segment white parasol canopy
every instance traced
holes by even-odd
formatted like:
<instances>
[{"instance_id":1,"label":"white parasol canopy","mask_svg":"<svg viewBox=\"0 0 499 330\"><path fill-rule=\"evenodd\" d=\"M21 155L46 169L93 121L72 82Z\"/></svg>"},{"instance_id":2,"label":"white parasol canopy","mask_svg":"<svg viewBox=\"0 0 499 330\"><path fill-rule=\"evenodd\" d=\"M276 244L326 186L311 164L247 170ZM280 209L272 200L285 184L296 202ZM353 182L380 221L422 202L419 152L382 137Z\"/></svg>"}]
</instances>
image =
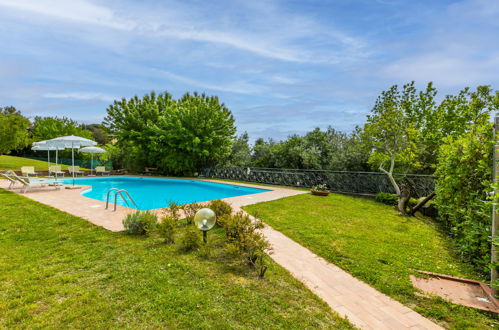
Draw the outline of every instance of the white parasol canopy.
<instances>
[{"instance_id":1,"label":"white parasol canopy","mask_svg":"<svg viewBox=\"0 0 499 330\"><path fill-rule=\"evenodd\" d=\"M46 141L42 141L38 142L34 142L31 149L35 151L47 151L48 161L48 170L50 173L50 151L56 151L56 166L57 164L57 158L58 150L62 150L66 149L62 146L52 145L46 143Z\"/></svg>"},{"instance_id":2,"label":"white parasol canopy","mask_svg":"<svg viewBox=\"0 0 499 330\"><path fill-rule=\"evenodd\" d=\"M78 136L71 135L69 136L65 136L52 139L45 142L52 145L58 146L62 145L66 148L71 148L72 152L72 165L73 171L72 170L73 183L74 187L74 179L75 175L74 170L74 149L78 149L82 147L93 146L97 145L97 142Z\"/></svg>"},{"instance_id":3,"label":"white parasol canopy","mask_svg":"<svg viewBox=\"0 0 499 330\"><path fill-rule=\"evenodd\" d=\"M90 153L91 155L91 173L93 173L93 154L101 154L106 152L107 151L103 149L98 147L86 147L79 149L78 152L83 153Z\"/></svg>"}]
</instances>

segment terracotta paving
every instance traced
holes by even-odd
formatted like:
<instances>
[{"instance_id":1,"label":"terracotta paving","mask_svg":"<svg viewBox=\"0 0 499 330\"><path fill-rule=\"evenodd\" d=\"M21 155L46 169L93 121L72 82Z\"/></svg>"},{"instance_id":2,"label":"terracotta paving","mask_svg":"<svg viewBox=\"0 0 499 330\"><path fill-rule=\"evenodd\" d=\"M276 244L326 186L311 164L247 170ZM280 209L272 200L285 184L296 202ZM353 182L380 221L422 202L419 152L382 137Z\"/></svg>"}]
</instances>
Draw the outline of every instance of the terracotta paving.
<instances>
[{"instance_id":1,"label":"terracotta paving","mask_svg":"<svg viewBox=\"0 0 499 330\"><path fill-rule=\"evenodd\" d=\"M269 241L272 247L271 257L329 305L332 309L358 327L362 329L442 329L438 325L352 276L338 267L326 261L284 235L269 226L265 226L263 233ZM85 197L80 194L82 190L74 190L46 188L33 190L23 195L34 200L55 207L68 213L84 218L92 223L112 231L122 231L123 227L121 222L125 214L134 210L124 207L118 206L116 212L105 209L105 203ZM272 189L267 192L257 194L223 199L232 205L236 211L243 206L304 193L304 191L290 189L237 183L237 185L268 189ZM9 184L4 180L0 180L0 188L6 188ZM207 181L225 183L217 180L205 180Z\"/></svg>"}]
</instances>

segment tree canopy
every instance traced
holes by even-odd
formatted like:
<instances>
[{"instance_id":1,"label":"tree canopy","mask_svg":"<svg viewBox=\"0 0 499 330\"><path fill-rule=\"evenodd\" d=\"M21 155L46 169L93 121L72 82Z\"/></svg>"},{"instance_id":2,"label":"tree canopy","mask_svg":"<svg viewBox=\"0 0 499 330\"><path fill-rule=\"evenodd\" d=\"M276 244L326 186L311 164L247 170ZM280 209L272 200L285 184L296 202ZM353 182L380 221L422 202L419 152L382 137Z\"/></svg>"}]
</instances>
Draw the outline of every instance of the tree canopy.
<instances>
[{"instance_id":1,"label":"tree canopy","mask_svg":"<svg viewBox=\"0 0 499 330\"><path fill-rule=\"evenodd\" d=\"M29 133L28 129L30 126L30 121L26 118L14 107L9 106L7 107L0 108L0 155L9 153L14 150L21 149L29 144Z\"/></svg>"},{"instance_id":2,"label":"tree canopy","mask_svg":"<svg viewBox=\"0 0 499 330\"><path fill-rule=\"evenodd\" d=\"M31 127L33 141L37 141L46 140L62 136L73 135L80 136L86 138L93 139L92 133L88 130L82 125L75 121L69 118L65 117L60 118L56 117L40 117L38 116L34 118L32 129Z\"/></svg>"},{"instance_id":3,"label":"tree canopy","mask_svg":"<svg viewBox=\"0 0 499 330\"><path fill-rule=\"evenodd\" d=\"M231 152L232 142L235 132L234 119L230 110L214 96L208 96L204 94L186 94L176 101L169 93L157 94L153 92L141 98L137 97L116 101L108 107L104 124L116 138L118 145L143 160L143 166L158 167L165 173L176 174L184 174L193 173L206 167L215 165L228 158Z\"/></svg>"},{"instance_id":4,"label":"tree canopy","mask_svg":"<svg viewBox=\"0 0 499 330\"><path fill-rule=\"evenodd\" d=\"M329 127L325 130L317 128L302 136L296 134L289 136L286 140L277 142L271 139L266 141L260 138L255 141L252 151L251 160L247 165L258 166L256 167L311 169L346 170L354 171L367 169L367 162L368 152L362 149L358 135L358 130L351 134L347 134Z\"/></svg>"}]
</instances>

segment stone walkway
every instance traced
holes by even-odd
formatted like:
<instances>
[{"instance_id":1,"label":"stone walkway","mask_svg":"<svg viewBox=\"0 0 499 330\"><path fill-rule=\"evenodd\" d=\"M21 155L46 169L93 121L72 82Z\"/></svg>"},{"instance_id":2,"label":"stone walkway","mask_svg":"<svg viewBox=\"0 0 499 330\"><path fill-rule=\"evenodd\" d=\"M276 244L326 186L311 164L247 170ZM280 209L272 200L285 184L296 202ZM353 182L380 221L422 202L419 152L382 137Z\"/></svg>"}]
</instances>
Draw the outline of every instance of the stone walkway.
<instances>
[{"instance_id":1,"label":"stone walkway","mask_svg":"<svg viewBox=\"0 0 499 330\"><path fill-rule=\"evenodd\" d=\"M276 262L289 271L292 275L303 283L313 292L325 301L332 309L358 327L362 329L442 329L438 325L352 276L338 267L326 261L284 235L269 226L265 226L263 233L269 241L273 250L271 256ZM125 207L118 207L116 213L105 209L105 203L84 197L80 194L81 190L35 190L24 195L32 199L57 208L69 213L83 218L95 224L112 231L124 230L121 221L126 213L134 211ZM242 206L304 193L303 191L281 188L251 185L247 184L238 185L268 189L272 191L246 196L242 196L224 199L237 210L241 210ZM0 188L6 188L7 184L5 180L0 180ZM217 182L215 179L207 181Z\"/></svg>"},{"instance_id":2,"label":"stone walkway","mask_svg":"<svg viewBox=\"0 0 499 330\"><path fill-rule=\"evenodd\" d=\"M326 261L273 228L266 226L262 231L271 244L273 249L271 256L274 260L307 286L313 292L321 298L334 310L342 316L347 318L354 325L362 329L442 329L439 326L412 310L352 276L338 267Z\"/></svg>"},{"instance_id":3,"label":"stone walkway","mask_svg":"<svg viewBox=\"0 0 499 330\"><path fill-rule=\"evenodd\" d=\"M441 327L409 308L373 288L367 284L355 278L344 270L325 260L268 225L262 231L272 247L270 257L308 287L313 292L322 299L335 311L341 316L346 318L357 327L363 329L442 329ZM242 205L237 200L231 203L235 211L240 211ZM305 193L297 190L295 194Z\"/></svg>"}]
</instances>

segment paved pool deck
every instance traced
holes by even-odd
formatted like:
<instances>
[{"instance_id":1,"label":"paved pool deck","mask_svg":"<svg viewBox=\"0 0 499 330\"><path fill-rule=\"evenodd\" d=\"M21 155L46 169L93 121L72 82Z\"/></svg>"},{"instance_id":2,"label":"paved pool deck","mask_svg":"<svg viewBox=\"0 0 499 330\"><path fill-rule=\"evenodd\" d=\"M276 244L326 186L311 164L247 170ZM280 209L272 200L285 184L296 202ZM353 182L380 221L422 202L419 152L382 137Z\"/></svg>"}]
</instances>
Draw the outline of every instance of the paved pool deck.
<instances>
[{"instance_id":1,"label":"paved pool deck","mask_svg":"<svg viewBox=\"0 0 499 330\"><path fill-rule=\"evenodd\" d=\"M83 218L92 223L108 230L116 232L124 230L122 221L126 214L136 211L133 209L118 205L115 212L113 203L109 202L109 208L106 210L106 202L93 199L81 195L81 192L90 187L85 185L75 185L82 188L78 189L65 189L62 187L58 191L53 187L35 188L22 195L31 199L56 208L73 215ZM203 179L194 179L188 178L189 181L195 180L229 184L248 187L254 187L269 190L258 194L246 195L222 199L235 207L240 207L265 201L269 201L298 194L305 193L301 190L264 186L258 186L249 184L225 182L223 181ZM0 188L7 189L8 185L7 180L0 180ZM160 209L151 210L161 216L163 209ZM143 176L137 176L127 175L127 177L145 177ZM20 193L19 188L12 191ZM151 176L144 176L148 178Z\"/></svg>"},{"instance_id":2,"label":"paved pool deck","mask_svg":"<svg viewBox=\"0 0 499 330\"><path fill-rule=\"evenodd\" d=\"M318 256L281 233L266 225L263 232L272 247L271 258L287 270L330 306L336 312L360 329L443 329L436 324L407 307L380 292L329 262ZM82 196L81 191L87 186L80 186L83 188L74 190L64 189L56 190L52 188L34 189L23 195L31 199L56 208L87 220L92 223L111 231L123 231L122 219L125 215L136 210L125 207L117 206L117 210L113 211L113 204L106 211L104 202ZM215 180L198 179L205 181L265 189L270 191L256 194L234 197L225 199L237 212L244 206L305 193L307 191L279 187L227 182ZM0 180L0 188L7 189L8 185L6 180ZM159 208L156 212L162 212ZM15 192L20 193L18 188Z\"/></svg>"}]
</instances>

